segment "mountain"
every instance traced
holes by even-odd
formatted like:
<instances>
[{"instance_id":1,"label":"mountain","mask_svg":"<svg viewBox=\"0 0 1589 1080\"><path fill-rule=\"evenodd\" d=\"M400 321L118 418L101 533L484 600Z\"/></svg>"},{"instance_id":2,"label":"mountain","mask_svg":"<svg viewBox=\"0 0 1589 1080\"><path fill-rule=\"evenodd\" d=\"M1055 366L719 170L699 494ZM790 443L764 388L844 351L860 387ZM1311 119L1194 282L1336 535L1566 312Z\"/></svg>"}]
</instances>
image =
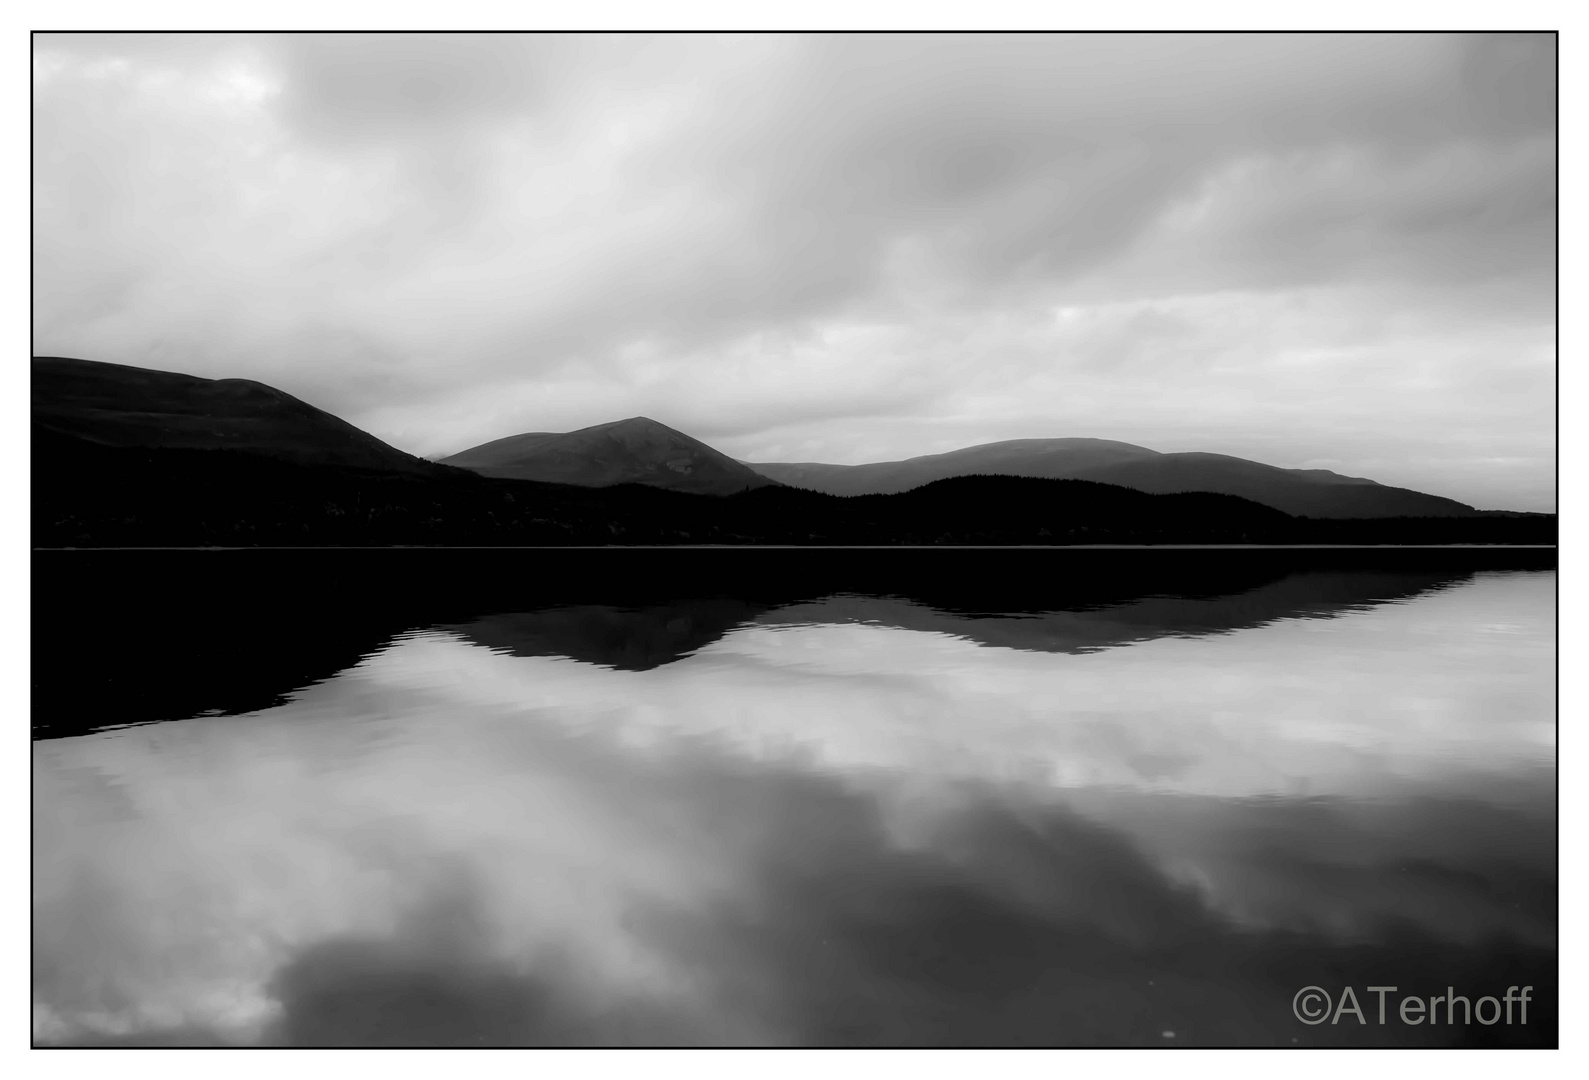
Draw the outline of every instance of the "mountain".
<instances>
[{"instance_id":1,"label":"mountain","mask_svg":"<svg viewBox=\"0 0 1589 1080\"><path fill-rule=\"evenodd\" d=\"M778 483L693 438L643 416L564 433L528 433L495 440L440 460L446 465L465 468L489 477L597 487L631 483L701 494L725 495Z\"/></svg>"},{"instance_id":2,"label":"mountain","mask_svg":"<svg viewBox=\"0 0 1589 1080\"><path fill-rule=\"evenodd\" d=\"M791 486L844 496L903 492L940 479L977 474L1088 480L1159 494L1199 491L1232 495L1258 502L1292 515L1316 518L1445 517L1477 515L1472 507L1448 499L1322 470L1289 470L1226 455L1203 453L1163 453L1126 443L1096 438L1010 440L898 461L851 466L810 463L746 463L763 475Z\"/></svg>"},{"instance_id":3,"label":"mountain","mask_svg":"<svg viewBox=\"0 0 1589 1080\"><path fill-rule=\"evenodd\" d=\"M303 464L425 475L450 472L436 465L398 450L350 424L271 386L245 379L216 380L123 365L58 357L33 357L31 391L36 460L76 443L120 449L229 451Z\"/></svg>"}]
</instances>

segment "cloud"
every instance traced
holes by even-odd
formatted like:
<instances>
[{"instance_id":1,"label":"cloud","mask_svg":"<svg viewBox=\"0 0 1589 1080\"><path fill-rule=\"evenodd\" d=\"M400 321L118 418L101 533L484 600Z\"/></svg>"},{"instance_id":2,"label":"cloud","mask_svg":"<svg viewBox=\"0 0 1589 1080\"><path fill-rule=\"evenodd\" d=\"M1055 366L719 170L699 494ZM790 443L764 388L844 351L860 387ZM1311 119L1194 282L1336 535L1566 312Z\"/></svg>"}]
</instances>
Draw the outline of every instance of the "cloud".
<instances>
[{"instance_id":1,"label":"cloud","mask_svg":"<svg viewBox=\"0 0 1589 1080\"><path fill-rule=\"evenodd\" d=\"M1209 451L1255 445L1281 466L1328 454L1352 472L1388 459L1376 477L1483 504L1519 491L1533 507L1551 500L1553 451L1537 435L1554 406L1555 44L1549 35L562 36L506 35L38 36L35 46L35 350L270 381L417 453L440 454L517 431L564 429L642 412L753 457L788 449L815 460L899 457L1015 435L1121 435L1162 450L1181 435ZM1320 368L1308 383L1268 341L1324 352L1342 331L1296 314L1306 302L1331 307L1346 327L1377 317L1422 323L1416 348L1392 332L1367 343L1381 377L1364 387L1352 365ZM1212 365L1245 409L1183 412L1174 431L1137 393L1148 366L1162 397L1201 400ZM1322 381L1318 407L1287 419L1305 452L1268 437L1264 424ZM1115 323L1108 347L1043 323L1060 307L1080 312L1080 327ZM1410 398L1398 385L1454 352L1450 377ZM1501 371L1512 389L1500 402L1479 390ZM997 371L997 393L975 385Z\"/></svg>"}]
</instances>

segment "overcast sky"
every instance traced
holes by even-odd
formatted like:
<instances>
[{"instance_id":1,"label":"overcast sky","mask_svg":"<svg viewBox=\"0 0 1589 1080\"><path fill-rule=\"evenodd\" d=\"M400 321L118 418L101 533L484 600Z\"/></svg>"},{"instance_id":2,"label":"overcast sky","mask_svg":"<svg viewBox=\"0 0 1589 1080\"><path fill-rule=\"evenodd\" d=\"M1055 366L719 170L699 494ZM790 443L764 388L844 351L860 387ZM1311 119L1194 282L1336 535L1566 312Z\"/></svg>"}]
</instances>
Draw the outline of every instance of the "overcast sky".
<instances>
[{"instance_id":1,"label":"overcast sky","mask_svg":"<svg viewBox=\"0 0 1589 1080\"><path fill-rule=\"evenodd\" d=\"M1090 436L1362 475L1491 508L1554 509L1556 54L1552 36L1363 35L892 37L67 36L34 38L34 351L275 384L417 455L440 456L500 436L650 415L745 460L857 462L894 459L1011 437Z\"/></svg>"}]
</instances>

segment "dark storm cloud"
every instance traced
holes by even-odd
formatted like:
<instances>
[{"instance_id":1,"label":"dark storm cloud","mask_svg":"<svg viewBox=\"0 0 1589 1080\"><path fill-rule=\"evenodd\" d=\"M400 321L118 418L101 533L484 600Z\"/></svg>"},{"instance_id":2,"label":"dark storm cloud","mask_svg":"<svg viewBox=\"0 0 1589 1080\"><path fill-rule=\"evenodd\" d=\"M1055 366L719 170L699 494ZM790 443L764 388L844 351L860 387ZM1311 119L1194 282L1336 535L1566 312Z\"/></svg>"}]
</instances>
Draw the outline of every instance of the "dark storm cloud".
<instances>
[{"instance_id":1,"label":"dark storm cloud","mask_svg":"<svg viewBox=\"0 0 1589 1080\"><path fill-rule=\"evenodd\" d=\"M1096 434L1168 449L1226 450L1294 467L1316 462L1477 502L1550 500L1555 200L1555 39L1531 35L693 36L290 35L263 38L41 37L35 46L36 349L272 381L419 453L443 453L515 431L561 429L642 412L713 440L735 456L846 461L907 456L1000 437Z\"/></svg>"}]
</instances>

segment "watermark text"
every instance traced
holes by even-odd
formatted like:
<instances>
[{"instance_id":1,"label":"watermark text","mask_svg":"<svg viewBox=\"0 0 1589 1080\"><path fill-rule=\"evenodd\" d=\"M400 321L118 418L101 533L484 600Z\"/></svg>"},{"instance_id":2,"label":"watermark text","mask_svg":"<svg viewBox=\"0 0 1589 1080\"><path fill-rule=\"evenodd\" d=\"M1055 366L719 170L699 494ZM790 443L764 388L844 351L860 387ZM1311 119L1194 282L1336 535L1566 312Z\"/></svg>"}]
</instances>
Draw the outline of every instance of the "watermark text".
<instances>
[{"instance_id":1,"label":"watermark text","mask_svg":"<svg viewBox=\"0 0 1589 1080\"><path fill-rule=\"evenodd\" d=\"M1500 997L1487 995L1471 999L1448 986L1444 994L1429 997L1407 996L1390 999L1400 989L1395 986L1368 986L1364 988L1370 1007L1365 1011L1353 987L1345 985L1333 996L1319 985L1302 987L1293 997L1292 1008L1297 1020L1311 1026L1326 1023L1337 1025L1345 1017L1362 1025L1387 1023L1387 1000L1391 1002L1389 1009L1390 1021L1412 1026L1428 1023L1433 1026L1514 1024L1527 1024L1533 986L1510 986Z\"/></svg>"}]
</instances>

